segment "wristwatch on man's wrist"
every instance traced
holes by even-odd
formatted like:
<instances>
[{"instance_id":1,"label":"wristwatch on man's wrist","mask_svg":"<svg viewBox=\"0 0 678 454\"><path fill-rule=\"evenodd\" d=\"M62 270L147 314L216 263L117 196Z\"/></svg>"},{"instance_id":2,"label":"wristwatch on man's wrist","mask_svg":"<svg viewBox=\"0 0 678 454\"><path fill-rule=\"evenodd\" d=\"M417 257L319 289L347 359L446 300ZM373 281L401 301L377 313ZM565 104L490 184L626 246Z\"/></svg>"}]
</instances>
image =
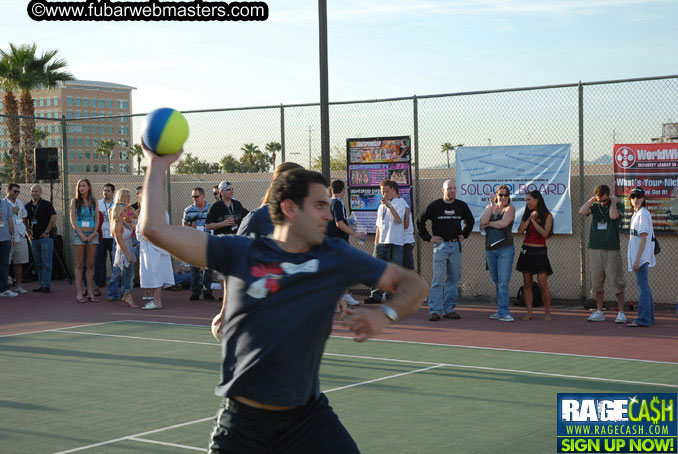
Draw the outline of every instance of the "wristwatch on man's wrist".
<instances>
[{"instance_id":1,"label":"wristwatch on man's wrist","mask_svg":"<svg viewBox=\"0 0 678 454\"><path fill-rule=\"evenodd\" d=\"M381 304L383 305L379 305L384 312L385 316L395 323L398 319L398 313L391 307L387 305Z\"/></svg>"}]
</instances>

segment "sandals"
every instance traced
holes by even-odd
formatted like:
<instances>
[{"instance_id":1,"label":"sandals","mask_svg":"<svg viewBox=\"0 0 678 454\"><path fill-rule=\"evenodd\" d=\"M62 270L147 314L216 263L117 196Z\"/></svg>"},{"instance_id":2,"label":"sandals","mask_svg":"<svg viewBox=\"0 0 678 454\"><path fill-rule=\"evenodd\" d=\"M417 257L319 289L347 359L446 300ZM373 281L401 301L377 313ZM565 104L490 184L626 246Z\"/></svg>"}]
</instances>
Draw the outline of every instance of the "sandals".
<instances>
[{"instance_id":1,"label":"sandals","mask_svg":"<svg viewBox=\"0 0 678 454\"><path fill-rule=\"evenodd\" d=\"M94 303L98 303L99 301L99 300L93 297L89 297L88 295L87 299L89 302Z\"/></svg>"},{"instance_id":2,"label":"sandals","mask_svg":"<svg viewBox=\"0 0 678 454\"><path fill-rule=\"evenodd\" d=\"M82 304L86 303L86 299L83 297L77 297L76 299L76 303Z\"/></svg>"}]
</instances>

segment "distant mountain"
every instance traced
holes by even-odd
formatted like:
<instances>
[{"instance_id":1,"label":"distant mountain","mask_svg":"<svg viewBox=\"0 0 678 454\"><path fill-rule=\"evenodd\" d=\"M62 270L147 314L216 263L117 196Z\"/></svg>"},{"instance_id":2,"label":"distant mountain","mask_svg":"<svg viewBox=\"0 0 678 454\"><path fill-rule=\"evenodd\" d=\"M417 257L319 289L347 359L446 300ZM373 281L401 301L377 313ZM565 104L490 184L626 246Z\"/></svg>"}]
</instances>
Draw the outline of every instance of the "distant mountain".
<instances>
[{"instance_id":1,"label":"distant mountain","mask_svg":"<svg viewBox=\"0 0 678 454\"><path fill-rule=\"evenodd\" d=\"M603 164L612 164L613 162L613 157L607 154L596 158L597 159L591 161L585 160L585 163L588 164L598 165Z\"/></svg>"}]
</instances>

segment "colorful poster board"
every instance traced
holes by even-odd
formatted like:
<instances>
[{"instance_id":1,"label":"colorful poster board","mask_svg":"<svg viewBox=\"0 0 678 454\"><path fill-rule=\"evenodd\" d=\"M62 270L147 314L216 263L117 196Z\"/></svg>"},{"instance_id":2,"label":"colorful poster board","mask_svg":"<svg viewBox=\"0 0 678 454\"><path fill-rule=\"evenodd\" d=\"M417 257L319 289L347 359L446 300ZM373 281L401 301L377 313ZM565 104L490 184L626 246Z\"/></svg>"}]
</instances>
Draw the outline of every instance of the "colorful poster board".
<instances>
[{"instance_id":1,"label":"colorful poster board","mask_svg":"<svg viewBox=\"0 0 678 454\"><path fill-rule=\"evenodd\" d=\"M570 195L570 144L557 144L551 145L461 147L456 150L456 170L457 198L467 203L475 219L474 231L479 231L479 219L488 203L490 194L497 191L498 186L502 184L509 186L511 194L511 203L517 208L512 232L517 232L525 207L526 194L533 190L539 190L543 196L547 207L554 217L553 233L558 234L572 234L572 211Z\"/></svg>"},{"instance_id":2,"label":"colorful poster board","mask_svg":"<svg viewBox=\"0 0 678 454\"><path fill-rule=\"evenodd\" d=\"M347 139L348 189L349 205L351 212L355 213L358 224L363 227L369 233L376 233L376 212L381 203L380 182L385 179L392 179L398 183L400 195L412 208L411 140L408 136L359 139Z\"/></svg>"},{"instance_id":3,"label":"colorful poster board","mask_svg":"<svg viewBox=\"0 0 678 454\"><path fill-rule=\"evenodd\" d=\"M653 143L651 144L615 144L613 150L614 162L615 194L625 205L625 211L622 228L628 231L631 217L633 213L628 197L634 187L641 186L645 191L647 208L652 215L655 233L678 233L678 143Z\"/></svg>"}]
</instances>

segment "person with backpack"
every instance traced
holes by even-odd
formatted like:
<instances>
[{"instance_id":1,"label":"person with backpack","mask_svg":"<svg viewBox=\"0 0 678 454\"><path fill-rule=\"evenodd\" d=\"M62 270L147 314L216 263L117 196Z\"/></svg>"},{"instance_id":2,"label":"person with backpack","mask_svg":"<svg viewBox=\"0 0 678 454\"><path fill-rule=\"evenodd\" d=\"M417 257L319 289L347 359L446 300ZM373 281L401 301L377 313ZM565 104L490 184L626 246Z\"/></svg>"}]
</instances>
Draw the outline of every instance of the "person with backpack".
<instances>
[{"instance_id":1,"label":"person with backpack","mask_svg":"<svg viewBox=\"0 0 678 454\"><path fill-rule=\"evenodd\" d=\"M634 213L631 218L630 227L630 235L627 252L628 270L635 272L638 290L638 317L632 322L625 325L629 327L648 327L655 323L654 305L653 298L648 279L648 268L656 266L655 249L655 240L651 214L647 209L644 190L640 187L636 187L631 192L629 197Z\"/></svg>"},{"instance_id":2,"label":"person with backpack","mask_svg":"<svg viewBox=\"0 0 678 454\"><path fill-rule=\"evenodd\" d=\"M526 234L516 266L516 270L523 273L525 301L528 313L524 320L530 320L534 317L532 312L533 294L532 290L533 280L533 275L536 274L539 287L541 291L545 310L545 322L552 321L550 310L551 302L551 294L548 284L548 276L553 273L547 254L546 240L552 234L553 224L553 217L547 208L543 196L537 189L526 193L526 205L517 234Z\"/></svg>"}]
</instances>

